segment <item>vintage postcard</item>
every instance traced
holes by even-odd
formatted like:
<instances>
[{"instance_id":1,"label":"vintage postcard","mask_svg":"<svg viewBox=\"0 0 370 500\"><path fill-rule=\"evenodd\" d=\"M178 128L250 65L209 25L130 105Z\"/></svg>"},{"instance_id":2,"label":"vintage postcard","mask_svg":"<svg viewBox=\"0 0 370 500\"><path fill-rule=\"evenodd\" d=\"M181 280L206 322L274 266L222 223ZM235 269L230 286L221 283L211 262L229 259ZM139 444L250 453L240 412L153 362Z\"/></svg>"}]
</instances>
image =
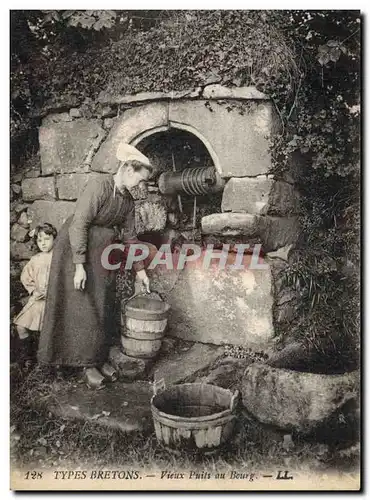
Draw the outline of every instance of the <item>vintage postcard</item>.
<instances>
[{"instance_id":1,"label":"vintage postcard","mask_svg":"<svg viewBox=\"0 0 370 500\"><path fill-rule=\"evenodd\" d=\"M361 11L342 10L11 10L10 181L10 455L11 490L274 491L358 491L360 487L360 197Z\"/></svg>"}]
</instances>

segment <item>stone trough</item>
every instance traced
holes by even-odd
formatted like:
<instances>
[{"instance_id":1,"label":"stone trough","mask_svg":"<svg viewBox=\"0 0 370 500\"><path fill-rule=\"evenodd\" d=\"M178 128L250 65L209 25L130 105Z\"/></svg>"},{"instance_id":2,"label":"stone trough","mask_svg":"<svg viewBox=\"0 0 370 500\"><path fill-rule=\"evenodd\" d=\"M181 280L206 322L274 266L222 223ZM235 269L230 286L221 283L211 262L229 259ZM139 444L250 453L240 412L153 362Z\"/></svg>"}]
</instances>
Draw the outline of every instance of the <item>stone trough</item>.
<instances>
[{"instance_id":1,"label":"stone trough","mask_svg":"<svg viewBox=\"0 0 370 500\"><path fill-rule=\"evenodd\" d=\"M272 425L278 428L307 434L311 432L321 424L326 421L349 401L356 401L359 393L359 372L355 371L337 375L329 375L301 372L290 370L273 368L265 364L255 362L246 369L242 383L242 394L244 407L262 423Z\"/></svg>"}]
</instances>

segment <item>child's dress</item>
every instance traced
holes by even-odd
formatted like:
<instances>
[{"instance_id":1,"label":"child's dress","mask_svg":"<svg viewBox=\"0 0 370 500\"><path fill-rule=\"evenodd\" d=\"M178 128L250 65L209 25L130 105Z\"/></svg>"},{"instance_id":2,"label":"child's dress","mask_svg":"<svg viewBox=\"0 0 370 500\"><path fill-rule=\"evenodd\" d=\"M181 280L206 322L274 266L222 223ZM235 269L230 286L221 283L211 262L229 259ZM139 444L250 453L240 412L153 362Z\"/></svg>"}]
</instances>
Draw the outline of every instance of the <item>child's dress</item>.
<instances>
[{"instance_id":1,"label":"child's dress","mask_svg":"<svg viewBox=\"0 0 370 500\"><path fill-rule=\"evenodd\" d=\"M23 285L31 296L28 302L22 310L16 317L14 321L15 324L33 331L40 331L42 326L45 308L45 299L49 276L52 255L52 251L48 252L41 252L32 257L23 270L20 278Z\"/></svg>"}]
</instances>

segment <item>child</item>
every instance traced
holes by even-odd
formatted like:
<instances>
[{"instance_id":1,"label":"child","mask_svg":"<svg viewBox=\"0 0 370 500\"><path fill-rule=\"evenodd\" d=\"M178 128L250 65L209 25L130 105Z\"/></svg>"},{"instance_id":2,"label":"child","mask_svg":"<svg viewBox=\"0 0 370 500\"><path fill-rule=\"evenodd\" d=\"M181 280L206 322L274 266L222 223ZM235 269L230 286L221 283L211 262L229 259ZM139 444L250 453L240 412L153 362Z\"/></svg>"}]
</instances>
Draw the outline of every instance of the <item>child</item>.
<instances>
[{"instance_id":1,"label":"child","mask_svg":"<svg viewBox=\"0 0 370 500\"><path fill-rule=\"evenodd\" d=\"M24 268L20 278L23 285L30 295L28 302L14 320L17 330L21 345L20 354L23 362L31 357L33 344L36 344L35 332L40 332L43 321L45 306L45 301L52 255L52 250L57 233L55 227L48 223L45 223L36 227L33 234L34 241L41 252L31 258Z\"/></svg>"}]
</instances>

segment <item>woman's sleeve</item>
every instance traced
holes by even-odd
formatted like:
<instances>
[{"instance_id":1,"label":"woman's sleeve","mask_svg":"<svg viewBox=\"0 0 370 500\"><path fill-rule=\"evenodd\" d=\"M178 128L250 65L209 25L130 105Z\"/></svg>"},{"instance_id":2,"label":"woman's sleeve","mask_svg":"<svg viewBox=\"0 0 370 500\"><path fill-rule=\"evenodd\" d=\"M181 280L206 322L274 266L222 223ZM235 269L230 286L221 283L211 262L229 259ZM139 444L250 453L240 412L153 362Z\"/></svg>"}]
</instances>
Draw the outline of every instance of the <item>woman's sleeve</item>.
<instances>
[{"instance_id":1,"label":"woman's sleeve","mask_svg":"<svg viewBox=\"0 0 370 500\"><path fill-rule=\"evenodd\" d=\"M122 238L124 243L128 244L128 245L138 243L143 243L138 240L136 231L135 222L135 204L132 198L128 200L129 205L124 225L122 229L122 234L123 234ZM137 272L145 268L143 261L133 262L132 268ZM127 245L124 253L125 258L127 258Z\"/></svg>"},{"instance_id":2,"label":"woman's sleeve","mask_svg":"<svg viewBox=\"0 0 370 500\"><path fill-rule=\"evenodd\" d=\"M34 276L34 263L32 259L25 265L25 266L22 271L20 278L21 281L24 287L30 295L31 294L32 294L36 287Z\"/></svg>"},{"instance_id":3,"label":"woman's sleeve","mask_svg":"<svg viewBox=\"0 0 370 500\"><path fill-rule=\"evenodd\" d=\"M128 209L126 217L124 224L122 228L122 235L123 242L137 241L137 237L135 223L135 205L133 200L129 198L128 203Z\"/></svg>"},{"instance_id":4,"label":"woman's sleeve","mask_svg":"<svg viewBox=\"0 0 370 500\"><path fill-rule=\"evenodd\" d=\"M69 234L72 253L72 259L74 264L86 263L86 255L87 249L89 228L99 211L104 201L105 195L105 190L102 180L98 178L89 180L87 185L81 196L78 199L75 211L69 230Z\"/></svg>"}]
</instances>

